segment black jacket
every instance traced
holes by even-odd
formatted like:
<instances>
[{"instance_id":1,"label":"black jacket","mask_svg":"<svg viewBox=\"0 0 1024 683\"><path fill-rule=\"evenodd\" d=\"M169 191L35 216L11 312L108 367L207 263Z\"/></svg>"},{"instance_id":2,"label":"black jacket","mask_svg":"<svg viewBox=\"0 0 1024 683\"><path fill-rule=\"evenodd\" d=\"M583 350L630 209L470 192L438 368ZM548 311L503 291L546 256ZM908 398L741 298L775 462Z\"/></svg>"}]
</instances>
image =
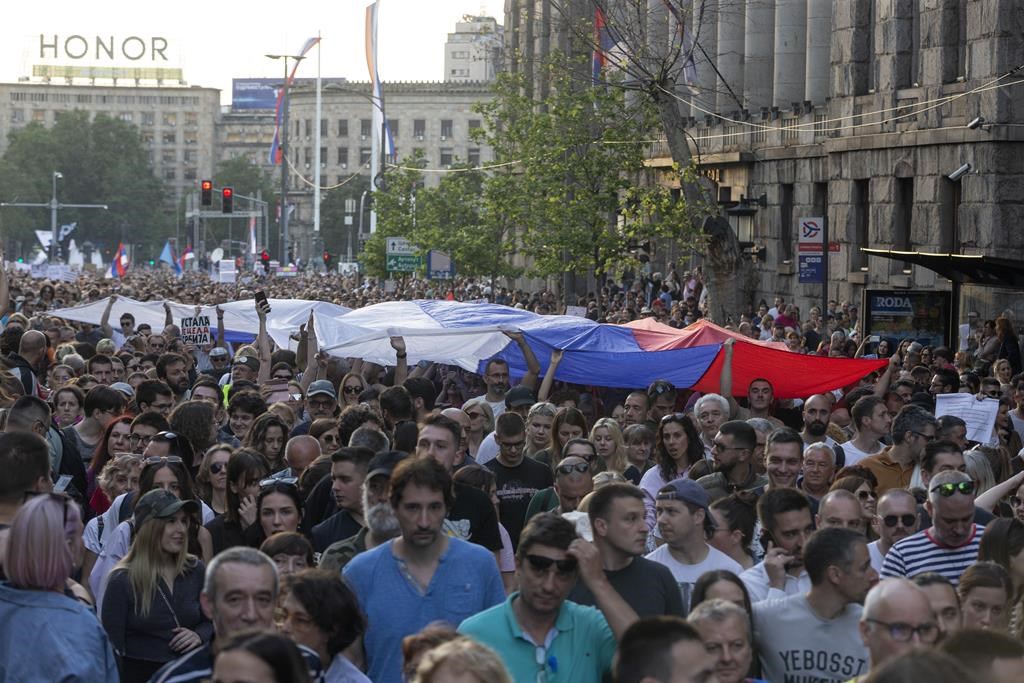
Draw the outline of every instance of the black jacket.
<instances>
[{"instance_id":1,"label":"black jacket","mask_svg":"<svg viewBox=\"0 0 1024 683\"><path fill-rule=\"evenodd\" d=\"M38 382L35 371L28 361L16 353L13 352L8 355L6 359L12 373L16 375L21 382L24 389L24 395L29 396L37 396L36 390Z\"/></svg>"}]
</instances>

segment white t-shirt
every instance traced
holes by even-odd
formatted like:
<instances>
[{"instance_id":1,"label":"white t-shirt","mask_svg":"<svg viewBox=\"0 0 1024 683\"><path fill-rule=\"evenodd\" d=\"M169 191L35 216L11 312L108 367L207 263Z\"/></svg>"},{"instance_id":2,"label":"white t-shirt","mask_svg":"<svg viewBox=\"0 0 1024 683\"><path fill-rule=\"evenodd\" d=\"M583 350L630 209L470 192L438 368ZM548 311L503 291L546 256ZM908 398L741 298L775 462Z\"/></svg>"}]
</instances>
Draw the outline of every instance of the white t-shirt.
<instances>
[{"instance_id":1,"label":"white t-shirt","mask_svg":"<svg viewBox=\"0 0 1024 683\"><path fill-rule=\"evenodd\" d=\"M841 445L845 458L844 466L851 466L856 464L861 460L881 452L884 448L883 444L878 444L879 448L872 452L866 452L861 450L855 446L852 440L842 443Z\"/></svg>"},{"instance_id":2,"label":"white t-shirt","mask_svg":"<svg viewBox=\"0 0 1024 683\"><path fill-rule=\"evenodd\" d=\"M484 437L479 446L478 450L474 458L477 464L482 465L496 458L500 450L495 438L495 432L491 432Z\"/></svg>"},{"instance_id":3,"label":"white t-shirt","mask_svg":"<svg viewBox=\"0 0 1024 683\"><path fill-rule=\"evenodd\" d=\"M880 575L885 556L880 550L879 545L880 541L876 540L868 544L868 549L872 567Z\"/></svg>"},{"instance_id":4,"label":"white t-shirt","mask_svg":"<svg viewBox=\"0 0 1024 683\"><path fill-rule=\"evenodd\" d=\"M668 568L676 581L682 595L684 609L687 613L690 608L690 602L693 586L701 575L711 570L727 570L739 576L743 571L742 566L730 557L713 547L707 546L708 554L702 561L696 564L685 564L676 559L667 545L662 545L646 556L646 559L662 564Z\"/></svg>"},{"instance_id":5,"label":"white t-shirt","mask_svg":"<svg viewBox=\"0 0 1024 683\"><path fill-rule=\"evenodd\" d=\"M495 421L506 409L504 398L496 402L492 402L486 398L486 394L477 397L473 397L471 400L481 399L487 403L491 407Z\"/></svg>"}]
</instances>

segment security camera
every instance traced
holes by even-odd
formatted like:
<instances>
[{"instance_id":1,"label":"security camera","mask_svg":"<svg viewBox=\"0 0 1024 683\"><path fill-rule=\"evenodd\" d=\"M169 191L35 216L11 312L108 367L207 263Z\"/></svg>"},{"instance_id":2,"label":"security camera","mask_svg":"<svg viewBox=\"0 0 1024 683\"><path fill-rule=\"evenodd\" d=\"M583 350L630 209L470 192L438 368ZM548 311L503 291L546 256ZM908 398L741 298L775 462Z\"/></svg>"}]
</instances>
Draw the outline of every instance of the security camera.
<instances>
[{"instance_id":1,"label":"security camera","mask_svg":"<svg viewBox=\"0 0 1024 683\"><path fill-rule=\"evenodd\" d=\"M958 181L972 169L971 163L965 163L953 172L947 176L950 180L955 182Z\"/></svg>"},{"instance_id":2,"label":"security camera","mask_svg":"<svg viewBox=\"0 0 1024 683\"><path fill-rule=\"evenodd\" d=\"M967 125L967 129L975 130L983 126L986 122L984 117L979 116L971 120Z\"/></svg>"}]
</instances>

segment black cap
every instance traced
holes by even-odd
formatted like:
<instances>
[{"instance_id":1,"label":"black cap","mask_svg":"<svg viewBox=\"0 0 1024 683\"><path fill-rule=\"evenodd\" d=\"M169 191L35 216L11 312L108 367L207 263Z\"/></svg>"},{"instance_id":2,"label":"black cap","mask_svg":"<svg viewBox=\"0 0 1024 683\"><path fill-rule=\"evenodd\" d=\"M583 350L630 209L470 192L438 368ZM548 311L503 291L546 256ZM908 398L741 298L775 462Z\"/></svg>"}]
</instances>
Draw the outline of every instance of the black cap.
<instances>
[{"instance_id":1,"label":"black cap","mask_svg":"<svg viewBox=\"0 0 1024 683\"><path fill-rule=\"evenodd\" d=\"M533 391L527 387L519 385L512 388L506 393L504 401L507 408L515 408L524 406L533 405L536 401Z\"/></svg>"},{"instance_id":2,"label":"black cap","mask_svg":"<svg viewBox=\"0 0 1024 683\"><path fill-rule=\"evenodd\" d=\"M140 527L147 521L152 518L164 519L172 516L182 509L191 514L199 514L200 508L197 502L193 500L181 500L170 491L163 489L155 489L148 492L139 499L134 508L134 515L136 528Z\"/></svg>"},{"instance_id":3,"label":"black cap","mask_svg":"<svg viewBox=\"0 0 1024 683\"><path fill-rule=\"evenodd\" d=\"M408 452L392 450L379 453L372 458L368 466L368 470L366 478L368 480L378 475L385 475L389 476L395 468L397 464L408 457Z\"/></svg>"}]
</instances>

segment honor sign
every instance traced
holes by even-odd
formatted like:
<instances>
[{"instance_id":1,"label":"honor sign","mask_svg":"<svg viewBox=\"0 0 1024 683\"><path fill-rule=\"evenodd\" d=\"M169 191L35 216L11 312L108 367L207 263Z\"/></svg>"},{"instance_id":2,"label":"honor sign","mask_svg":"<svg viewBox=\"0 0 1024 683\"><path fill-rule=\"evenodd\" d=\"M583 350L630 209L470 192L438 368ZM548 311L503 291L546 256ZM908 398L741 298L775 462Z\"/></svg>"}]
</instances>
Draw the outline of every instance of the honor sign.
<instances>
[{"instance_id":1,"label":"honor sign","mask_svg":"<svg viewBox=\"0 0 1024 683\"><path fill-rule=\"evenodd\" d=\"M130 36L122 38L111 36L85 36L76 34L65 36L39 34L39 59L106 61L117 62L124 60L135 62L168 62L168 43L167 38Z\"/></svg>"}]
</instances>

